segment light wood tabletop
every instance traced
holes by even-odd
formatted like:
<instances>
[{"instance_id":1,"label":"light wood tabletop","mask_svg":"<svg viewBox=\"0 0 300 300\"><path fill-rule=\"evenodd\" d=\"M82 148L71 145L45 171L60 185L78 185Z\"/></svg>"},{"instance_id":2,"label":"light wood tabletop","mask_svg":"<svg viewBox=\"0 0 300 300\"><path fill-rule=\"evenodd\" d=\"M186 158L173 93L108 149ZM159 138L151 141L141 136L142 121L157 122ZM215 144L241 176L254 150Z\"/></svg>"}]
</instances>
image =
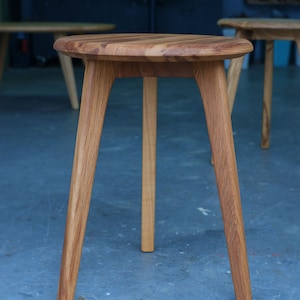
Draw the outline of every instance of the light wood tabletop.
<instances>
[{"instance_id":1,"label":"light wood tabletop","mask_svg":"<svg viewBox=\"0 0 300 300\"><path fill-rule=\"evenodd\" d=\"M16 32L33 33L52 33L55 40L66 35L71 34L94 33L98 33L110 31L116 27L115 24L103 23L65 22L0 22L0 81L2 79L7 52L9 39L9 35ZM79 103L74 74L71 58L59 53L58 55L65 80L72 108L77 110L79 107Z\"/></svg>"}]
</instances>

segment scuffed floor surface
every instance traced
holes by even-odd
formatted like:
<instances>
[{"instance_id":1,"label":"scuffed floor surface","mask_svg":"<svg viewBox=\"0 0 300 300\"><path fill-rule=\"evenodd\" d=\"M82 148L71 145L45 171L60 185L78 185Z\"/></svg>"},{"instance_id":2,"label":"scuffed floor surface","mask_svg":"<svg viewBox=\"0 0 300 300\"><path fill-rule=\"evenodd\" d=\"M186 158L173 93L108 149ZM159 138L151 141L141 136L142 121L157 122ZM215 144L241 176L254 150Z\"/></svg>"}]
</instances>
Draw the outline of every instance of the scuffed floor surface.
<instances>
[{"instance_id":1,"label":"scuffed floor surface","mask_svg":"<svg viewBox=\"0 0 300 300\"><path fill-rule=\"evenodd\" d=\"M156 252L144 254L140 252L141 144L141 106L142 88L140 79L124 79L115 81L107 111L101 147L75 300L111 299L115 300L234 299L233 290L213 169L210 163L210 151L201 102L195 83L189 79L160 79L159 84L158 146L157 157ZM54 300L56 295L78 113L70 108L60 68L53 67L42 69L6 70L0 90L0 299L12 300L31 299ZM233 115L233 122L253 294L253 300L300 300L300 200L300 68L292 67L275 69L272 114L271 149L260 150L260 138L263 74L263 66L251 66L249 70L243 70ZM79 93L82 79L82 70L78 67L76 71Z\"/></svg>"}]
</instances>

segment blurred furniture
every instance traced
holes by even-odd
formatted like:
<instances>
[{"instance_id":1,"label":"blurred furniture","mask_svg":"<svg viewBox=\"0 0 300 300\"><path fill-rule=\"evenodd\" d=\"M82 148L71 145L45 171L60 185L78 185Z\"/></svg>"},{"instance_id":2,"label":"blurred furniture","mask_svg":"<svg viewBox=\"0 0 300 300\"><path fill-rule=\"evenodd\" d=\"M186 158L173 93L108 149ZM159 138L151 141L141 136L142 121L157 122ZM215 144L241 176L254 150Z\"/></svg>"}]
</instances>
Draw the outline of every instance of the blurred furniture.
<instances>
[{"instance_id":1,"label":"blurred furniture","mask_svg":"<svg viewBox=\"0 0 300 300\"><path fill-rule=\"evenodd\" d=\"M149 253L154 250L155 186L156 176L156 129L157 107L157 77L185 77L194 78L200 90L205 111L222 211L232 276L237 299L244 300L251 299L251 292L238 179L227 92L223 59L239 57L253 50L249 40L211 36L167 34L106 34L97 35L70 36L56 40L54 47L57 51L73 57L84 59L86 64L72 176L61 270L58 299L74 299L75 290L81 255L97 159L105 112L111 88L115 78L134 77L144 77L143 102L142 183L142 221L141 250Z\"/></svg>"},{"instance_id":2,"label":"blurred furniture","mask_svg":"<svg viewBox=\"0 0 300 300\"><path fill-rule=\"evenodd\" d=\"M261 145L262 148L269 148L270 142L271 116L272 89L273 71L273 56L274 40L288 40L296 42L298 49L300 49L300 20L290 19L283 19L269 18L265 19L261 18L228 18L218 20L218 25L223 27L234 28L236 31L236 37L245 38L249 40L265 40L265 60L264 83L263 108L262 115L262 122ZM243 57L232 60L228 71L228 88L230 108L232 110L234 104L240 73L242 67Z\"/></svg>"},{"instance_id":3,"label":"blurred furniture","mask_svg":"<svg viewBox=\"0 0 300 300\"><path fill-rule=\"evenodd\" d=\"M109 31L115 28L115 24L89 23L75 23L53 22L0 22L0 81L1 81L3 74L5 59L7 52L10 33L18 32L35 33L53 33L54 39L71 34L78 34L88 32L100 32ZM79 108L79 104L74 75L71 58L59 54L60 63L64 76L72 108L77 109Z\"/></svg>"}]
</instances>

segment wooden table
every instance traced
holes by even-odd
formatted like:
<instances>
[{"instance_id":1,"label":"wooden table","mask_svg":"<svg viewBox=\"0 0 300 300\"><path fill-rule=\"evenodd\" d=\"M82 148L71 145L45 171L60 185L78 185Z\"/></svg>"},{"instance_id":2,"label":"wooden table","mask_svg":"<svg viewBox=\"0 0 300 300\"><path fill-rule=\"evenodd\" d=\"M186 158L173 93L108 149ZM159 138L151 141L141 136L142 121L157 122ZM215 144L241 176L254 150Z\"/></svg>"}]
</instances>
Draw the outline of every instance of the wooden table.
<instances>
[{"instance_id":1,"label":"wooden table","mask_svg":"<svg viewBox=\"0 0 300 300\"><path fill-rule=\"evenodd\" d=\"M3 74L5 59L7 52L10 33L20 32L33 33L52 33L55 40L68 34L79 34L87 32L92 33L96 33L109 31L115 28L115 24L95 23L75 23L53 22L0 22L0 81L1 81ZM71 105L73 109L78 109L79 105L78 96L76 88L74 73L71 58L58 53L59 58L67 88Z\"/></svg>"},{"instance_id":2,"label":"wooden table","mask_svg":"<svg viewBox=\"0 0 300 300\"><path fill-rule=\"evenodd\" d=\"M288 40L296 42L298 49L300 49L300 20L294 19L282 19L270 18L266 19L262 18L230 18L226 19L221 19L217 22L219 26L233 28L236 30L236 36L250 40L265 40L265 60L264 89L263 104L262 123L261 146L263 148L269 148L270 140L271 116L272 89L273 71L273 58L274 40ZM232 110L234 102L241 69L242 69L243 56L232 60L228 72L228 88L230 108Z\"/></svg>"}]
</instances>

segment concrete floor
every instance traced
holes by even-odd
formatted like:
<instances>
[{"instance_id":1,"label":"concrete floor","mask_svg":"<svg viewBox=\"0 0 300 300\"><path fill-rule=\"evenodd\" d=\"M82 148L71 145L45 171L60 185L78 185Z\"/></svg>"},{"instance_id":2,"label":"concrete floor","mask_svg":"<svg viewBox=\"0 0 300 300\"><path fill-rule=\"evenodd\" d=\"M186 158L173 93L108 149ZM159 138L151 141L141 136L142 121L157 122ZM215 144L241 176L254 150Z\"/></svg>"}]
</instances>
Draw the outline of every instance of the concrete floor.
<instances>
[{"instance_id":1,"label":"concrete floor","mask_svg":"<svg viewBox=\"0 0 300 300\"><path fill-rule=\"evenodd\" d=\"M141 144L141 79L123 79L115 82L107 111L84 248L77 288L76 299L144 300L149 299L235 299L225 243L213 168L210 164L210 151L201 103L195 83L189 79L160 79L159 84L158 148L157 163L156 252L145 254L140 252ZM70 109L60 68L50 67L43 69L10 69L5 72L0 91L0 166L0 299L55 299L59 272L78 112ZM243 71L233 114L233 123L253 294L253 300L300 299L300 223L299 219L300 199L300 105L299 98L300 68L292 67L275 69L271 143L270 150L260 150L260 143L263 67L259 65ZM76 74L80 90L83 69L77 67Z\"/></svg>"}]
</instances>

